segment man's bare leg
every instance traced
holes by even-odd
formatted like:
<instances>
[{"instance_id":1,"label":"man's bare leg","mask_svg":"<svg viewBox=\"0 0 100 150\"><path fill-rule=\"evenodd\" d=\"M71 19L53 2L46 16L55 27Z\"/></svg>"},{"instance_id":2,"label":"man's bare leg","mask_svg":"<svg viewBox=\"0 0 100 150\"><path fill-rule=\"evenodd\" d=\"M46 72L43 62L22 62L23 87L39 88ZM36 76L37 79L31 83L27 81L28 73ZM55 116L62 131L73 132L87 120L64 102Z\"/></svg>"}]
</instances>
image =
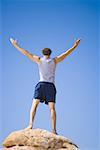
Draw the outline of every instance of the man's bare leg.
<instances>
[{"instance_id":1,"label":"man's bare leg","mask_svg":"<svg viewBox=\"0 0 100 150\"><path fill-rule=\"evenodd\" d=\"M27 129L32 129L35 116L37 108L39 104L40 100L38 99L37 99L33 100L33 101L30 112L30 116L29 127L28 125Z\"/></svg>"},{"instance_id":2,"label":"man's bare leg","mask_svg":"<svg viewBox=\"0 0 100 150\"><path fill-rule=\"evenodd\" d=\"M49 102L49 106L51 115L52 125L52 132L55 134L57 134L56 127L56 116L55 103L51 102Z\"/></svg>"}]
</instances>

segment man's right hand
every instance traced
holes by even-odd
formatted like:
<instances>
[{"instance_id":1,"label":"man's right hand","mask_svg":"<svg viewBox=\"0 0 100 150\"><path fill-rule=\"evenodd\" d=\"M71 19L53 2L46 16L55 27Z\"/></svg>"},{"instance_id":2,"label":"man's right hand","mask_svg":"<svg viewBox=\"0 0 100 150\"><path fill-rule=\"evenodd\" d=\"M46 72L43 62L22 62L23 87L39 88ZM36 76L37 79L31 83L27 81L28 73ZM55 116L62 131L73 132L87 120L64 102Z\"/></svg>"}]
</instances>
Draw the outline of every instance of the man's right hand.
<instances>
[{"instance_id":1,"label":"man's right hand","mask_svg":"<svg viewBox=\"0 0 100 150\"><path fill-rule=\"evenodd\" d=\"M14 47L18 50L23 54L29 58L31 60L37 63L40 63L40 57L32 54L30 53L26 50L20 47L16 39L15 41L13 38L10 38L10 41Z\"/></svg>"},{"instance_id":2,"label":"man's right hand","mask_svg":"<svg viewBox=\"0 0 100 150\"><path fill-rule=\"evenodd\" d=\"M10 38L10 42L14 45L17 45L17 40L15 40L12 38Z\"/></svg>"}]
</instances>

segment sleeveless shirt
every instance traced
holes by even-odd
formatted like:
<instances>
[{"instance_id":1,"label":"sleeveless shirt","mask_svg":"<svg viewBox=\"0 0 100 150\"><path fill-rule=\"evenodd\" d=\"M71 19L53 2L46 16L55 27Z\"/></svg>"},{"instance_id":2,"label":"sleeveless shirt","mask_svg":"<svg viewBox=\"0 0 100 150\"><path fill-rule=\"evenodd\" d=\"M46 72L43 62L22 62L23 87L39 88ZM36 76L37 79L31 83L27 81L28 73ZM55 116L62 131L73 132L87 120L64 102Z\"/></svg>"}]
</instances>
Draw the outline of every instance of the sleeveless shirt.
<instances>
[{"instance_id":1,"label":"sleeveless shirt","mask_svg":"<svg viewBox=\"0 0 100 150\"><path fill-rule=\"evenodd\" d=\"M39 69L40 81L51 82L51 83L55 83L55 73L56 65L54 59L55 58L51 58L45 59L47 58L44 57L40 58L40 63L38 65Z\"/></svg>"}]
</instances>

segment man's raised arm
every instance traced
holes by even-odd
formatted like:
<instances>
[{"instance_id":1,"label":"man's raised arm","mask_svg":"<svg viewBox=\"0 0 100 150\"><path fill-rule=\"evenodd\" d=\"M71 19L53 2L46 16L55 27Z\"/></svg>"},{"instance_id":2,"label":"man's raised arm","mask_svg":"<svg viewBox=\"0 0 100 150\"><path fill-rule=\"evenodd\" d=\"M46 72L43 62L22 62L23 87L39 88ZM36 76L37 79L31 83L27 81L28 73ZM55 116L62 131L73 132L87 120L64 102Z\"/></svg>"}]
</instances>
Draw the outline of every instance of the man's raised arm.
<instances>
[{"instance_id":1,"label":"man's raised arm","mask_svg":"<svg viewBox=\"0 0 100 150\"><path fill-rule=\"evenodd\" d=\"M10 37L10 41L14 47L18 50L23 54L29 58L31 60L37 63L41 62L40 61L40 58L37 56L32 54L26 50L22 48L18 45L17 41L11 38Z\"/></svg>"},{"instance_id":2,"label":"man's raised arm","mask_svg":"<svg viewBox=\"0 0 100 150\"><path fill-rule=\"evenodd\" d=\"M60 55L56 57L55 56L55 60L56 64L64 60L67 56L71 54L79 44L80 43L80 39L78 39L73 46L74 47L72 47L65 52Z\"/></svg>"}]
</instances>

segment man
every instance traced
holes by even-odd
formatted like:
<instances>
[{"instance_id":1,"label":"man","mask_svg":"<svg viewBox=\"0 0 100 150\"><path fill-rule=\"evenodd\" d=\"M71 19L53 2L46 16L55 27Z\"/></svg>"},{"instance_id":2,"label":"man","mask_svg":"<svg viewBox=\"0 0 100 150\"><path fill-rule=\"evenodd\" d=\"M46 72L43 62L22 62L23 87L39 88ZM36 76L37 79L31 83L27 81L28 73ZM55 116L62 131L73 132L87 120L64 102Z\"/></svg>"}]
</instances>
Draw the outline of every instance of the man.
<instances>
[{"instance_id":1,"label":"man","mask_svg":"<svg viewBox=\"0 0 100 150\"><path fill-rule=\"evenodd\" d=\"M51 49L47 48L42 49L43 57L40 58L40 57L33 54L24 49L19 46L16 40L14 40L11 38L10 40L14 47L18 49L21 53L28 57L28 58L38 64L39 69L40 79L39 83L36 85L34 95L32 106L30 112L30 120L29 124L28 129L32 129L33 125L33 123L37 108L40 102L45 102L45 104L49 105L51 115L52 125L52 132L55 134L57 134L56 127L56 112L55 108L56 96L55 77L55 73L56 65L60 62L64 60L67 56L71 54L74 49L79 45L80 41L80 39L78 39L75 43L72 48L69 49L60 55L52 59L51 56L50 58L52 52Z\"/></svg>"}]
</instances>

